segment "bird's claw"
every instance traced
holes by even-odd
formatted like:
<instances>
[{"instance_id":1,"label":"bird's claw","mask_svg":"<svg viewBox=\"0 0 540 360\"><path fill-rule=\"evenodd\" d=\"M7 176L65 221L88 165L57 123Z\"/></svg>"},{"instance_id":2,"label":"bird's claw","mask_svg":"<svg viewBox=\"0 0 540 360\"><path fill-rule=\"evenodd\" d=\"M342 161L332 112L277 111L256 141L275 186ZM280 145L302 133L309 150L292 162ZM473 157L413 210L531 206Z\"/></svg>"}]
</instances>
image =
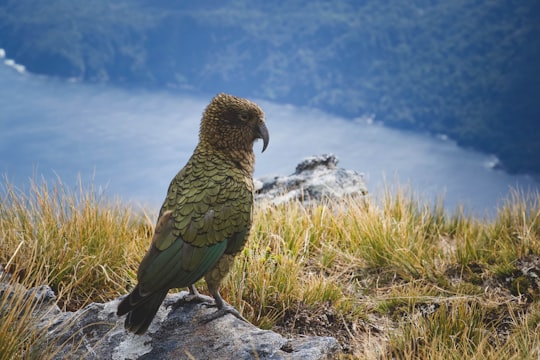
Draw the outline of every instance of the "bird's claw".
<instances>
[{"instance_id":1,"label":"bird's claw","mask_svg":"<svg viewBox=\"0 0 540 360\"><path fill-rule=\"evenodd\" d=\"M206 303L210 305L214 305L214 300L212 297L203 295L196 293L198 294L188 294L184 296L181 300L184 302Z\"/></svg>"},{"instance_id":2,"label":"bird's claw","mask_svg":"<svg viewBox=\"0 0 540 360\"><path fill-rule=\"evenodd\" d=\"M185 295L179 299L171 306L172 310L175 310L181 307L187 303L201 303L204 305L210 306L214 306L214 299L208 296L202 295L198 293L195 294L191 293L186 295Z\"/></svg>"},{"instance_id":3,"label":"bird's claw","mask_svg":"<svg viewBox=\"0 0 540 360\"><path fill-rule=\"evenodd\" d=\"M223 316L227 314L230 314L242 321L249 323L249 321L242 316L235 308L230 305L227 304L220 308L214 312L203 317L200 322L203 324L206 324ZM206 304L204 305L212 306L214 306L210 304Z\"/></svg>"}]
</instances>

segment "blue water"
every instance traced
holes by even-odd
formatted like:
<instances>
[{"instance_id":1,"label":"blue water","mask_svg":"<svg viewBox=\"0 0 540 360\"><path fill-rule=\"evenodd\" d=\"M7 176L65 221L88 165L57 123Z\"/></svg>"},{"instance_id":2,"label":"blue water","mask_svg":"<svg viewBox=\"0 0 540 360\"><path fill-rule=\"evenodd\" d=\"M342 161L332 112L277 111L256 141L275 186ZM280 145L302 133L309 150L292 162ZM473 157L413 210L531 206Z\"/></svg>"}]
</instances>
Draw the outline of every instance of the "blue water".
<instances>
[{"instance_id":1,"label":"blue water","mask_svg":"<svg viewBox=\"0 0 540 360\"><path fill-rule=\"evenodd\" d=\"M170 180L186 162L197 142L200 115L213 94L203 97L192 97L165 91L131 91L105 85L83 84L18 72L13 67L0 64L0 172L18 187L26 188L31 177L52 180L59 176L64 183L75 187L79 174L84 182L93 182L96 187L106 189L107 195L156 207L160 205ZM399 184L408 186L424 198L431 200L444 195L446 207L451 211L459 204L478 215L493 215L497 206L507 197L511 188L539 190L540 184L527 176L514 176L491 168L492 156L460 148L454 142L421 134L398 131L368 122L341 118L313 109L254 100L259 103L265 112L270 133L270 145L265 153L260 153L262 144L255 145L257 155L256 176L291 174L300 160L307 156L331 152L339 156L340 166L364 173L368 188L375 197L386 186L395 187Z\"/></svg>"}]
</instances>

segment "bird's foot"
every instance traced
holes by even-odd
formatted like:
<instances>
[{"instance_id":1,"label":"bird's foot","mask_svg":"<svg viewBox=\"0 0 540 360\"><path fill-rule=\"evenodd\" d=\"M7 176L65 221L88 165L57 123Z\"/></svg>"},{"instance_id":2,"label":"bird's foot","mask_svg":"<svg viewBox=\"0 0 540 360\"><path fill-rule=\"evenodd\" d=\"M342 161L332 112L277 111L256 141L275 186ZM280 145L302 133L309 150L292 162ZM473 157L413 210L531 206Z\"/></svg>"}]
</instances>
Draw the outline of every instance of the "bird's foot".
<instances>
[{"instance_id":1,"label":"bird's foot","mask_svg":"<svg viewBox=\"0 0 540 360\"><path fill-rule=\"evenodd\" d=\"M214 312L203 317L200 322L203 324L206 324L223 316L227 314L230 314L243 321L247 323L249 323L234 307L228 304L222 304L224 305L220 308L219 308ZM208 304L204 304L208 306L213 306L209 304Z\"/></svg>"},{"instance_id":2,"label":"bird's foot","mask_svg":"<svg viewBox=\"0 0 540 360\"><path fill-rule=\"evenodd\" d=\"M214 305L214 299L209 296L201 295L193 286L189 286L189 294L185 295L178 300L172 305L172 309L175 310L180 307L181 307L187 303L201 303L206 304L210 306Z\"/></svg>"},{"instance_id":3,"label":"bird's foot","mask_svg":"<svg viewBox=\"0 0 540 360\"><path fill-rule=\"evenodd\" d=\"M214 300L211 296L202 295L198 293L196 294L191 294L191 293L184 296L180 299L177 301L183 303L189 303L187 302L194 303L202 303L209 306L213 306L214 304Z\"/></svg>"}]
</instances>

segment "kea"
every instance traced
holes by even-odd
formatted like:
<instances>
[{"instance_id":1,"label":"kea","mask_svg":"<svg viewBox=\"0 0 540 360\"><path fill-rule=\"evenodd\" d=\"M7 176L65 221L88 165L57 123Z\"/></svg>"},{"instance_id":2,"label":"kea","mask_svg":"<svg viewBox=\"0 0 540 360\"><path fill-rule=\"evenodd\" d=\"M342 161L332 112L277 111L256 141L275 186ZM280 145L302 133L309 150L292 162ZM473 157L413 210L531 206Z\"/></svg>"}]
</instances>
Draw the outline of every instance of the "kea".
<instances>
[{"instance_id":1,"label":"kea","mask_svg":"<svg viewBox=\"0 0 540 360\"><path fill-rule=\"evenodd\" d=\"M201 121L198 144L189 160L170 183L166 197L160 211L150 246L139 266L137 276L138 283L129 295L118 304L117 315L127 314L124 328L136 334L143 334L148 328L170 288L189 287L189 297L203 299L193 285L203 277L218 309L215 317L230 313L243 320L238 311L224 301L219 291L220 285L232 267L235 256L243 249L251 229L254 186L253 182L254 160L253 144L258 138L263 140L262 152L266 149L269 139L264 113L257 104L246 99L222 93L214 97L204 111Z\"/></svg>"}]
</instances>

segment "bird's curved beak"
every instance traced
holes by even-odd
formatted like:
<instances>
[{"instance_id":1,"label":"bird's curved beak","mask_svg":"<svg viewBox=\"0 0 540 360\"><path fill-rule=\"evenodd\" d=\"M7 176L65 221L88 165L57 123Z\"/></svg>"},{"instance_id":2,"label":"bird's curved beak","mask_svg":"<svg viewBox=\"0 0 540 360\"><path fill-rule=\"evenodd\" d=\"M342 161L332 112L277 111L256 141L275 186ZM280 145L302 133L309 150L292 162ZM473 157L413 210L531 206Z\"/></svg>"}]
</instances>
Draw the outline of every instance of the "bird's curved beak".
<instances>
[{"instance_id":1,"label":"bird's curved beak","mask_svg":"<svg viewBox=\"0 0 540 360\"><path fill-rule=\"evenodd\" d=\"M257 138L261 138L263 141L263 147L262 152L264 152L268 145L269 141L269 133L265 123L263 122L265 121L260 121L257 128L258 134L257 133Z\"/></svg>"}]
</instances>

